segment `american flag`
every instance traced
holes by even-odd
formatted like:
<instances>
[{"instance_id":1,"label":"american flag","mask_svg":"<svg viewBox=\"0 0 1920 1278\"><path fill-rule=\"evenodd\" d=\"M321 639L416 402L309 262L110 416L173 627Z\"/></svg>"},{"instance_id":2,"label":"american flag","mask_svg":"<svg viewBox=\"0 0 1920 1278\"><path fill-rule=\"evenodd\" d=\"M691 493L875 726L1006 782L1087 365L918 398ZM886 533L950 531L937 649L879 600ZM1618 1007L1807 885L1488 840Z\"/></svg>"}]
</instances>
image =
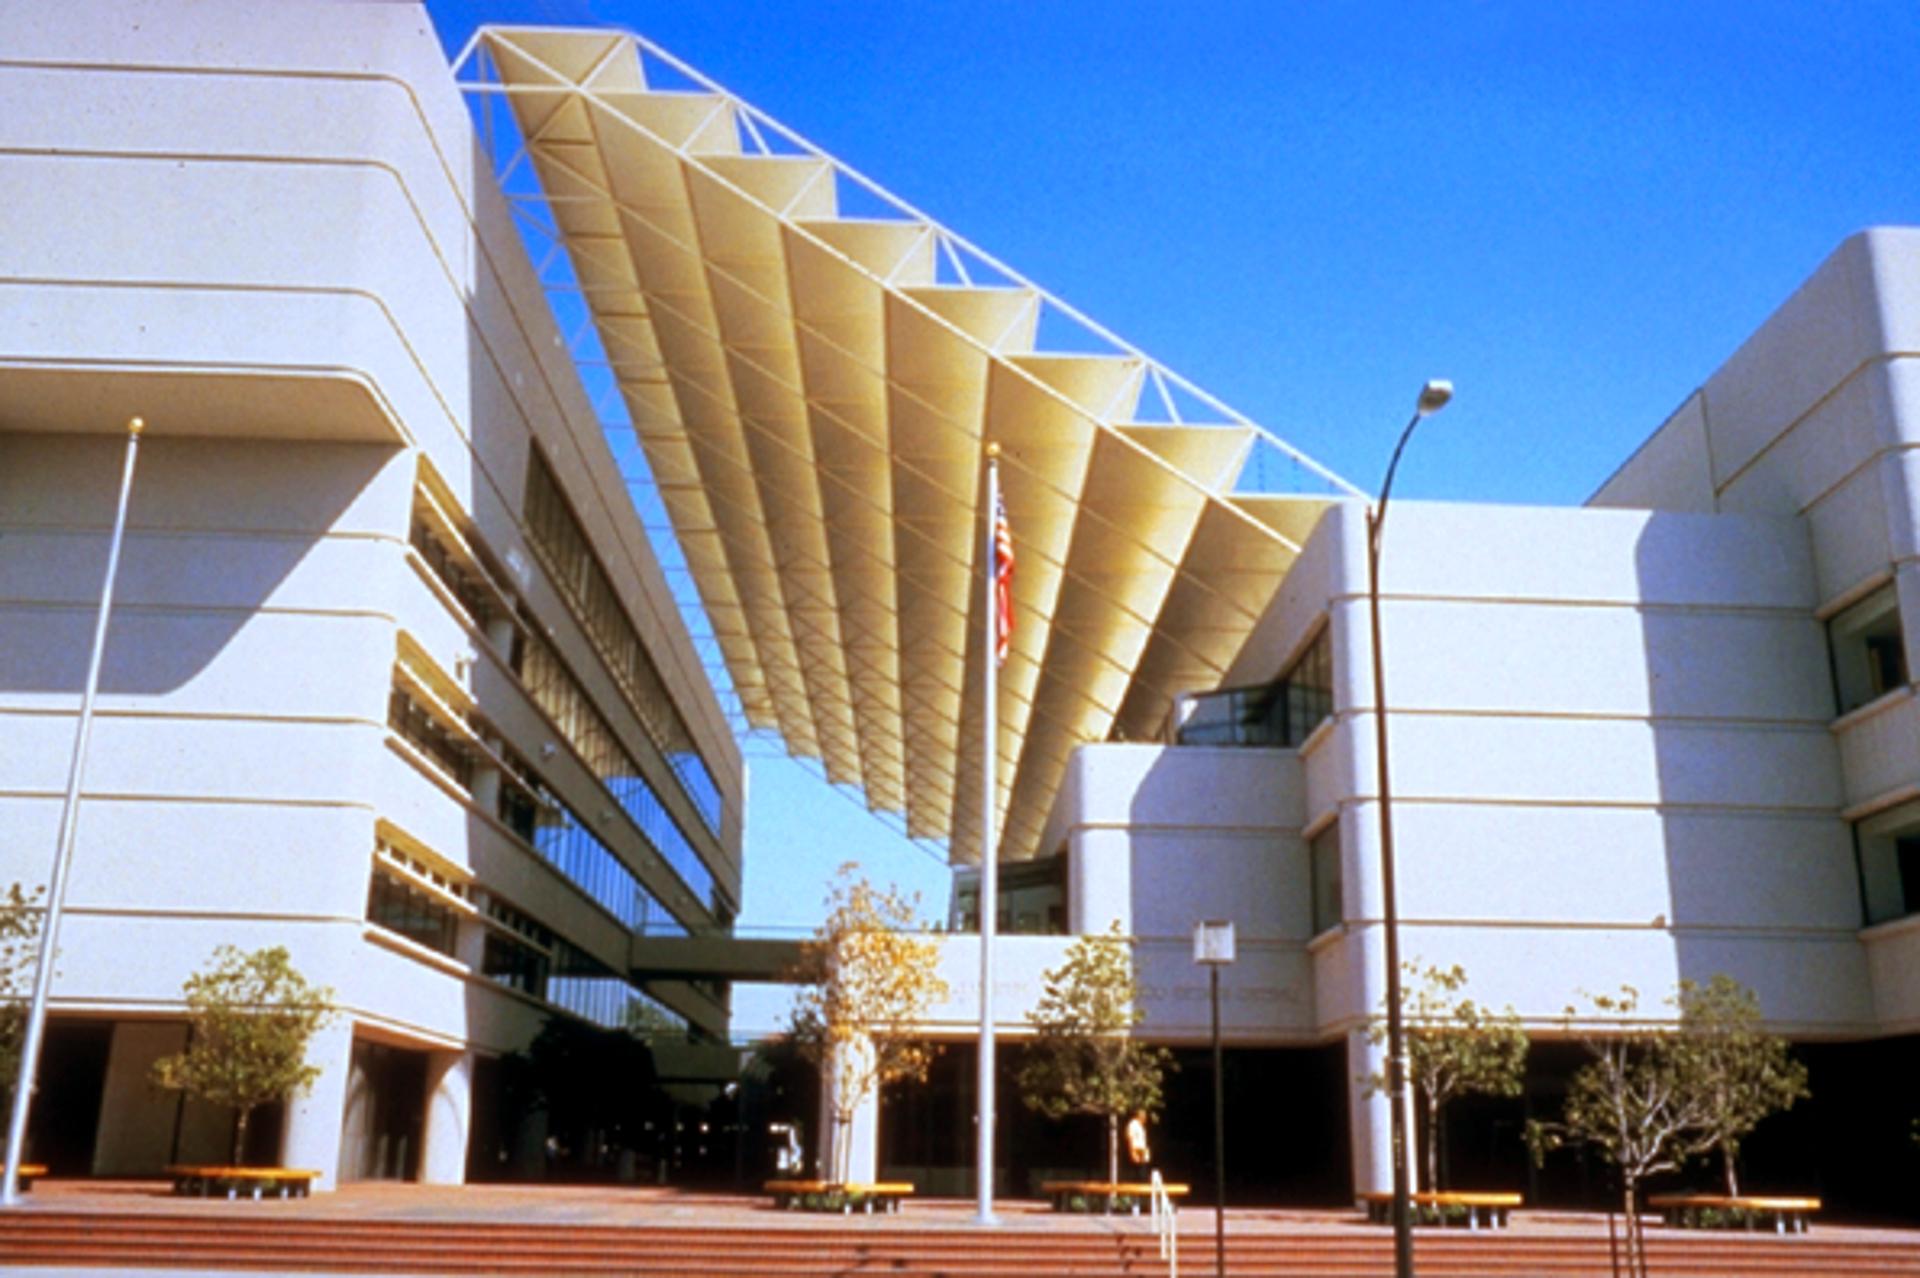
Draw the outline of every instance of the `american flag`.
<instances>
[{"instance_id":1,"label":"american flag","mask_svg":"<svg viewBox=\"0 0 1920 1278\"><path fill-rule=\"evenodd\" d=\"M993 580L995 595L995 664L1003 664L1009 652L1014 626L1012 598L1012 581L1015 562L1013 543L1003 495L996 491L993 538L994 553Z\"/></svg>"}]
</instances>

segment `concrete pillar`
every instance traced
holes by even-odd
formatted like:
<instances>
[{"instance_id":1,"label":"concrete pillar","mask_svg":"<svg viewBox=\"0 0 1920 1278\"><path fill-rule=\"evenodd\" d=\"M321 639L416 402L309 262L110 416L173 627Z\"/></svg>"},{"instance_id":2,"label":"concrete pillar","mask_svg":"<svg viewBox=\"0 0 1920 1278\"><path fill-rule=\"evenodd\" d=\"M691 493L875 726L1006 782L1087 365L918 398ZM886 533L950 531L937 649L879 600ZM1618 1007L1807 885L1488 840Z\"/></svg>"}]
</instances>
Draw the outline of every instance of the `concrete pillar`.
<instances>
[{"instance_id":1,"label":"concrete pillar","mask_svg":"<svg viewBox=\"0 0 1920 1278\"><path fill-rule=\"evenodd\" d=\"M469 1052L437 1051L429 1054L426 1093L426 1108L420 1164L420 1182L430 1184L464 1184L471 1124L473 1054Z\"/></svg>"},{"instance_id":2,"label":"concrete pillar","mask_svg":"<svg viewBox=\"0 0 1920 1278\"><path fill-rule=\"evenodd\" d=\"M182 1050L187 1040L186 1024L175 1021L120 1021L114 1026L92 1165L93 1175L119 1177L158 1175L173 1158L175 1128L182 1108L179 1094L157 1090L150 1081L154 1061ZM217 1161L227 1160L224 1150Z\"/></svg>"},{"instance_id":3,"label":"concrete pillar","mask_svg":"<svg viewBox=\"0 0 1920 1278\"><path fill-rule=\"evenodd\" d=\"M1350 1137L1354 1187L1356 1191L1392 1191L1391 1138L1388 1097L1382 1092L1369 1093L1367 1078L1386 1069L1385 1048L1372 1043L1365 1027L1349 1030L1348 1037Z\"/></svg>"},{"instance_id":4,"label":"concrete pillar","mask_svg":"<svg viewBox=\"0 0 1920 1278\"><path fill-rule=\"evenodd\" d=\"M331 1191L336 1185L341 1153L343 1115L346 1107L352 1054L353 1023L342 1015L316 1034L308 1045L307 1060L322 1070L309 1093L292 1099L287 1106L282 1148L287 1167L313 1169L320 1173L313 1188Z\"/></svg>"},{"instance_id":5,"label":"concrete pillar","mask_svg":"<svg viewBox=\"0 0 1920 1278\"><path fill-rule=\"evenodd\" d=\"M489 642L503 660L510 660L516 631L513 619L506 616L493 616L486 622L485 631Z\"/></svg>"},{"instance_id":6,"label":"concrete pillar","mask_svg":"<svg viewBox=\"0 0 1920 1278\"><path fill-rule=\"evenodd\" d=\"M1077 831L1069 844L1069 931L1075 934L1103 934L1117 921L1123 933L1132 935L1131 880L1131 840L1126 830L1095 830Z\"/></svg>"},{"instance_id":7,"label":"concrete pillar","mask_svg":"<svg viewBox=\"0 0 1920 1278\"><path fill-rule=\"evenodd\" d=\"M497 813L502 780L498 768L482 765L474 768L471 776L470 793L475 805L490 816Z\"/></svg>"},{"instance_id":8,"label":"concrete pillar","mask_svg":"<svg viewBox=\"0 0 1920 1278\"><path fill-rule=\"evenodd\" d=\"M1392 1156L1389 1096L1383 1091L1369 1093L1368 1079L1376 1075L1385 1077L1388 1055L1384 1042L1375 1046L1365 1028L1350 1030L1348 1036L1350 1127L1355 1190L1392 1191ZM1417 1124L1413 1090L1409 1085L1405 1102L1405 1124L1410 1192L1420 1192L1422 1171L1421 1130Z\"/></svg>"},{"instance_id":9,"label":"concrete pillar","mask_svg":"<svg viewBox=\"0 0 1920 1278\"><path fill-rule=\"evenodd\" d=\"M843 1131L838 1126L835 1116L844 1070L841 1064L828 1072L823 1091L820 1118L821 1127L819 1179L842 1179L852 1182L871 1182L877 1179L878 1155L878 1088L872 1088L854 1105L851 1125ZM867 1040L859 1040L843 1049L854 1062L872 1051ZM847 1145L847 1157L843 1170L838 1157L838 1142L844 1139Z\"/></svg>"}]
</instances>

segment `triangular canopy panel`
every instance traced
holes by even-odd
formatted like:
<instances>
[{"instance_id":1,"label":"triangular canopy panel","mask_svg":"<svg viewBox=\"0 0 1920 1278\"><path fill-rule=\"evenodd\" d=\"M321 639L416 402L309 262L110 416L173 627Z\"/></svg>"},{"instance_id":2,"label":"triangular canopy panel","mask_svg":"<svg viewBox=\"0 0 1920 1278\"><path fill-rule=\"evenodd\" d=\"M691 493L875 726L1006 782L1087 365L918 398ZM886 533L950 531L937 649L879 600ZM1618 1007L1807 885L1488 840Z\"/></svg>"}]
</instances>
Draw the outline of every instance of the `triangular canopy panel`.
<instances>
[{"instance_id":1,"label":"triangular canopy panel","mask_svg":"<svg viewBox=\"0 0 1920 1278\"><path fill-rule=\"evenodd\" d=\"M1359 491L637 36L603 31L487 27L461 61L463 88L511 114L520 152L493 156L503 172L530 163L545 214L561 243L698 592L747 728L767 729L919 837L944 839L954 861L975 862L980 851L984 445L1000 445L1005 502L1016 545L1015 636L998 681L995 806L1001 858L1033 857L1072 749L1084 742L1151 735L1175 694L1218 682L1327 502ZM1255 449L1278 450L1307 493L1241 493L1241 475ZM1064 350L1043 343L1048 323L1064 318L1077 336ZM673 87L648 87L656 64Z\"/></svg>"}]
</instances>

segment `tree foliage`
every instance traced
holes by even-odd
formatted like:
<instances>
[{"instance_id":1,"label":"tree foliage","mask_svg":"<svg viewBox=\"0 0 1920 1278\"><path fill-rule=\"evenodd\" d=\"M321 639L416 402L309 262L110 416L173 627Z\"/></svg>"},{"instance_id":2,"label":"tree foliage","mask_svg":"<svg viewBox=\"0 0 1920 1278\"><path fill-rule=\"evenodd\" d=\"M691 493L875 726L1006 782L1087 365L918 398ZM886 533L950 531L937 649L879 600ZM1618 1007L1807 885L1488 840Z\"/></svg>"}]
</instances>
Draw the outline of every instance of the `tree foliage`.
<instances>
[{"instance_id":1,"label":"tree foliage","mask_svg":"<svg viewBox=\"0 0 1920 1278\"><path fill-rule=\"evenodd\" d=\"M799 986L791 1016L791 1036L804 1055L819 1068L830 1095L834 1131L832 1179L845 1180L850 1157L849 1129L862 1102L890 1083L924 1080L936 1049L919 1031L934 1003L947 996L947 984L938 976L939 945L921 936L915 900L857 877L855 864L842 865L827 898L828 913L811 940L805 943L794 979Z\"/></svg>"},{"instance_id":2,"label":"tree foliage","mask_svg":"<svg viewBox=\"0 0 1920 1278\"><path fill-rule=\"evenodd\" d=\"M1715 974L1706 984L1682 980L1675 1000L1680 1016L1680 1039L1674 1046L1684 1073L1702 1093L1704 1135L1721 1154L1727 1194L1738 1196L1737 1160L1741 1143L1762 1120L1808 1096L1807 1066L1792 1058L1786 1039L1764 1032L1757 994L1725 974Z\"/></svg>"},{"instance_id":3,"label":"tree foliage","mask_svg":"<svg viewBox=\"0 0 1920 1278\"><path fill-rule=\"evenodd\" d=\"M1427 1188L1440 1189L1439 1136L1444 1108L1453 1100L1468 1093L1514 1097L1522 1092L1529 1038L1511 1006L1496 1014L1463 993L1469 978L1461 965L1444 968L1411 960L1404 963L1401 999L1409 1083L1419 1095L1424 1113L1424 1147ZM1385 1071L1369 1075L1365 1081L1370 1094L1389 1091L1389 1079ZM1372 1042L1383 1045L1389 1036L1383 1019L1369 1029Z\"/></svg>"},{"instance_id":4,"label":"tree foliage","mask_svg":"<svg viewBox=\"0 0 1920 1278\"><path fill-rule=\"evenodd\" d=\"M1620 1171L1630 1254L1644 1272L1644 1248L1636 1208L1640 1184L1653 1175L1681 1171L1690 1160L1718 1150L1730 1162L1741 1140L1761 1119L1806 1094L1805 1070L1788 1057L1785 1042L1759 1031L1759 1006L1752 992L1722 974L1703 986L1685 981L1667 1004L1678 1012L1678 1025L1652 1026L1640 1018L1638 992L1624 985L1617 995L1589 996L1594 1021L1611 1022L1618 1027L1577 1033L1592 1059L1571 1078L1561 1121L1529 1124L1528 1139L1537 1161L1549 1150L1571 1143L1594 1147ZM1573 1028L1577 1011L1567 1008L1568 1026Z\"/></svg>"},{"instance_id":5,"label":"tree foliage","mask_svg":"<svg viewBox=\"0 0 1920 1278\"><path fill-rule=\"evenodd\" d=\"M1068 948L1059 967L1044 972L1044 993L1028 1017L1035 1035L1026 1048L1017 1079L1026 1106L1054 1120L1076 1114L1097 1115L1106 1121L1108 1182L1118 1181L1118 1135L1121 1122L1132 1113L1155 1114L1163 1104L1163 1077L1173 1058L1166 1050L1141 1043L1130 1032L1142 1018L1128 940L1116 920L1105 935L1079 937Z\"/></svg>"},{"instance_id":6,"label":"tree foliage","mask_svg":"<svg viewBox=\"0 0 1920 1278\"><path fill-rule=\"evenodd\" d=\"M277 946L243 952L230 945L216 949L207 968L189 977L182 985L191 1023L188 1044L184 1051L155 1061L151 1077L156 1086L236 1110L233 1162L243 1159L248 1121L255 1108L309 1090L322 1070L304 1060L309 1039L333 1017L333 990L314 986L292 967L286 948Z\"/></svg>"},{"instance_id":7,"label":"tree foliage","mask_svg":"<svg viewBox=\"0 0 1920 1278\"><path fill-rule=\"evenodd\" d=\"M43 911L39 904L42 888L27 893L16 882L0 893L0 1102L11 1104L12 1089L19 1070L29 991Z\"/></svg>"}]
</instances>

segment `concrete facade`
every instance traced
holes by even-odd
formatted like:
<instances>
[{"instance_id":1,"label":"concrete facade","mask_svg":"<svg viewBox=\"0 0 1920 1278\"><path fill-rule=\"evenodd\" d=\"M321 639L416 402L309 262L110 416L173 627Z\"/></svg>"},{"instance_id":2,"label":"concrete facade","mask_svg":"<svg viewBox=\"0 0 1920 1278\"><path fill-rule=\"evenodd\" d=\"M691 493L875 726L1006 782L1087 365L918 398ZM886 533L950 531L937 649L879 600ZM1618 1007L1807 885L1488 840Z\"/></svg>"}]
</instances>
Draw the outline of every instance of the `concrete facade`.
<instances>
[{"instance_id":1,"label":"concrete facade","mask_svg":"<svg viewBox=\"0 0 1920 1278\"><path fill-rule=\"evenodd\" d=\"M465 1177L476 1065L522 1047L555 1011L617 1025L636 1012L725 1038L725 988L633 981L628 946L640 931L726 932L739 899L743 765L489 171L424 10L395 4L126 3L0 9L0 171L9 190L0 229L0 882L44 883L51 860L128 416L146 417L53 992L53 1031L109 1025L91 1152L81 1170L122 1176L225 1153L225 1121L148 1088L150 1062L183 1042L180 983L221 945L285 945L304 976L335 989L342 1016L312 1047L321 1082L286 1111L282 1157L334 1176ZM530 510L538 456L566 514ZM588 559L619 603L593 596Z\"/></svg>"},{"instance_id":2,"label":"concrete facade","mask_svg":"<svg viewBox=\"0 0 1920 1278\"><path fill-rule=\"evenodd\" d=\"M743 766L422 11L408 4L86 3L0 9L0 399L0 883L45 879L128 416L152 423L140 460L54 996L55 1026L91 1033L97 1082L84 1171L125 1175L223 1154L226 1117L149 1091L151 1062L184 1043L179 984L220 944L286 944L303 973L336 989L344 1015L312 1047L322 1081L285 1111L279 1155L333 1177L466 1175L484 1069L558 1012L614 1024L638 1014L725 1035L724 988L633 973L641 935L725 935L739 898ZM1580 992L1729 973L1757 990L1774 1028L1805 1042L1864 1042L1920 1033L1920 830L1920 710L1911 676L1920 596L1920 231L1878 229L1850 239L1580 510L1402 503L1392 508L1383 581L1404 955L1469 969L1473 995L1552 1035ZM1361 506L1336 502L1318 521L1221 687L1260 689L1324 644L1328 713L1286 747L1100 742L1073 756L1040 845L1064 861L1066 934L1004 937L996 1005L1011 1040L1071 938L1119 924L1134 940L1149 1038L1192 1046L1208 1035L1207 981L1189 957L1195 921L1235 920L1241 959L1223 975L1223 1032L1237 1048L1343 1048L1354 1184L1385 1184L1385 1109L1356 1084L1379 1060L1365 1033L1383 986L1375 729ZM927 1028L958 1040L977 1022L978 940L947 938L941 958L951 993ZM878 1169L879 1107L855 1123L854 1176Z\"/></svg>"},{"instance_id":3,"label":"concrete facade","mask_svg":"<svg viewBox=\"0 0 1920 1278\"><path fill-rule=\"evenodd\" d=\"M1756 991L1772 1028L1799 1041L1846 1042L1913 1034L1920 1002L1920 861L1899 862L1898 837L1920 827L1920 749L1911 681L1917 492L1910 480L1920 409L1920 231L1874 230L1852 238L1581 510L1398 503L1390 511L1382 578L1403 957L1468 969L1474 998L1517 1010L1538 1035L1565 1034L1564 1008L1628 983L1654 1004L1678 982L1727 972ZM1354 1186L1383 1189L1389 1180L1386 1105L1358 1085L1380 1063L1364 1029L1383 1003L1379 828L1363 507L1344 503L1325 514L1221 687L1254 688L1276 679L1323 633L1332 647L1332 713L1293 748L1102 744L1083 746L1055 806L1046 846L1067 858L1068 912L1077 932L1117 919L1135 936L1147 1036L1179 1044L1206 1032L1205 988L1186 939L1201 918L1234 919L1243 960L1227 972L1222 1034L1239 1046L1347 1042ZM1315 923L1312 843L1337 838L1339 916ZM1004 1013L1015 1032L1046 964L1015 961Z\"/></svg>"}]
</instances>

